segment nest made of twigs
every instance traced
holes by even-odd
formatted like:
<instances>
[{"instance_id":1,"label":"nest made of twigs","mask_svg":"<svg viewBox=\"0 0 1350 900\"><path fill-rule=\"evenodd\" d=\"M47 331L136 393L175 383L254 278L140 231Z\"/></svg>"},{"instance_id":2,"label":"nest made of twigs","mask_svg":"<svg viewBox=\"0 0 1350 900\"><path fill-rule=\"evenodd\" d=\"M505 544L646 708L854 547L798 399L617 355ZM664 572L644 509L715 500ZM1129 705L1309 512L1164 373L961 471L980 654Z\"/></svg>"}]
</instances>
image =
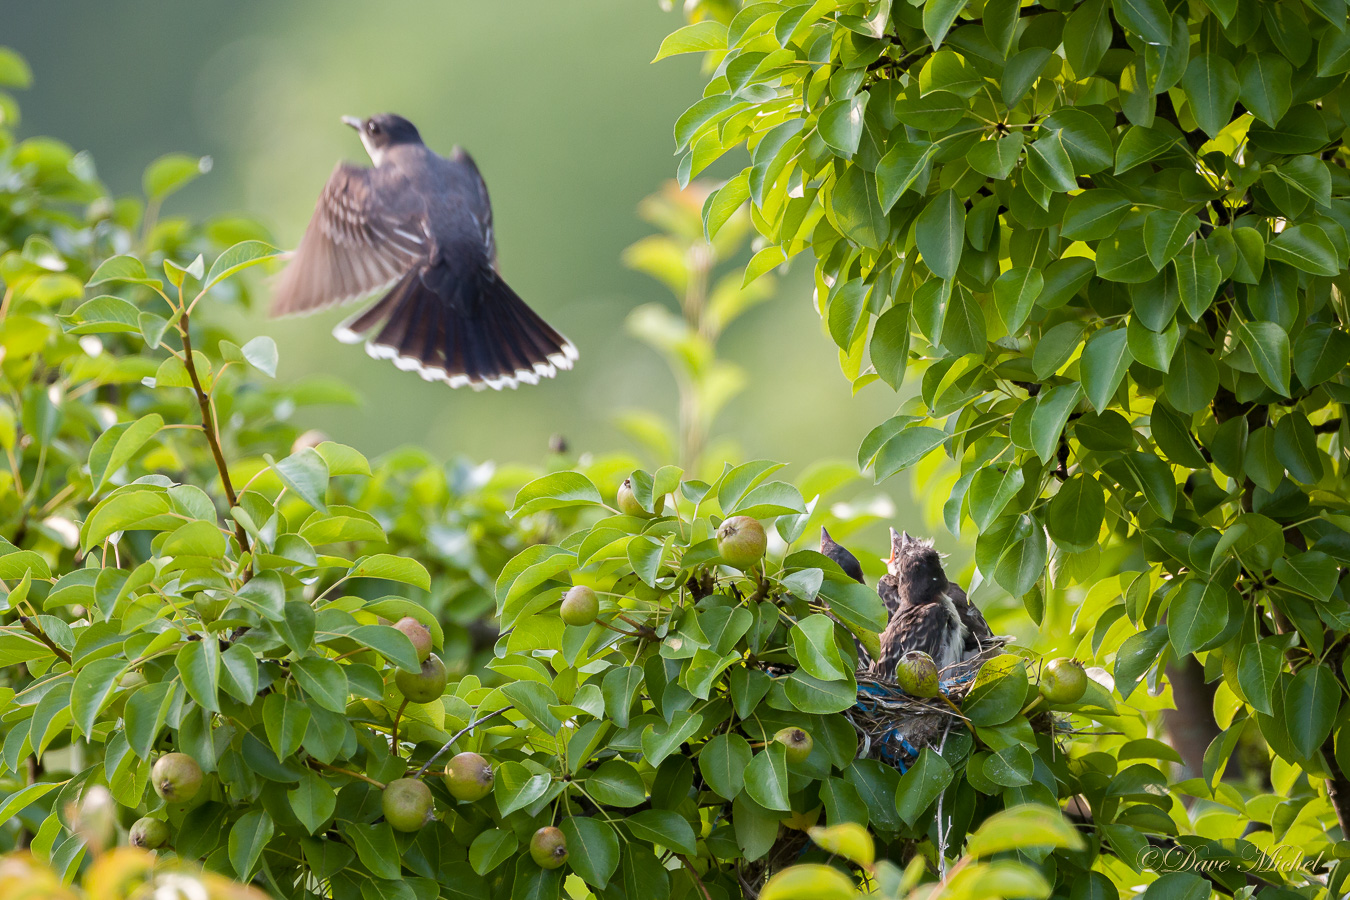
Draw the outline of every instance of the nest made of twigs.
<instances>
[{"instance_id":1,"label":"nest made of twigs","mask_svg":"<svg viewBox=\"0 0 1350 900\"><path fill-rule=\"evenodd\" d=\"M857 730L861 742L859 757L877 758L905 770L926 746L939 746L945 732L966 722L957 710L975 682L977 674L985 662L1004 653L1008 638L998 637L986 643L981 652L939 671L940 692L950 703L939 697L925 699L906 694L895 681L861 673L857 676L858 700L856 705L844 713Z\"/></svg>"}]
</instances>

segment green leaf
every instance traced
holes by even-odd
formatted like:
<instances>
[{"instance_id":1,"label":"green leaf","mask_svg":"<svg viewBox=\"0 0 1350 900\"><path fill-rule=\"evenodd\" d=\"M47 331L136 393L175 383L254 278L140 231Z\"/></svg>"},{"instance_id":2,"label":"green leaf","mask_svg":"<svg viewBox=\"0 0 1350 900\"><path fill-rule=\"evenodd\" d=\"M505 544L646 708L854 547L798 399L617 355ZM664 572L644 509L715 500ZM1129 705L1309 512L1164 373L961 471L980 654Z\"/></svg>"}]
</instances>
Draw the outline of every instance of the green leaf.
<instances>
[{"instance_id":1,"label":"green leaf","mask_svg":"<svg viewBox=\"0 0 1350 900\"><path fill-rule=\"evenodd\" d=\"M901 777L895 795L895 806L900 817L908 826L913 827L922 815L935 801L951 782L954 773L948 763L932 747L924 747L915 763Z\"/></svg>"},{"instance_id":2,"label":"green leaf","mask_svg":"<svg viewBox=\"0 0 1350 900\"><path fill-rule=\"evenodd\" d=\"M1232 63L1215 53L1200 53L1191 58L1181 82L1192 115L1205 133L1214 138L1231 121L1234 106L1239 96L1239 84L1237 72Z\"/></svg>"},{"instance_id":3,"label":"green leaf","mask_svg":"<svg viewBox=\"0 0 1350 900\"><path fill-rule=\"evenodd\" d=\"M972 169L995 180L1004 180L1008 178L1021 155L1025 139L1021 131L1016 131L1000 138L982 141L974 145L967 153L967 160ZM881 176L881 163L878 167L879 183Z\"/></svg>"},{"instance_id":4,"label":"green leaf","mask_svg":"<svg viewBox=\"0 0 1350 900\"><path fill-rule=\"evenodd\" d=\"M85 665L76 673L70 697L72 721L79 734L91 738L99 714L107 704L125 667L125 661L121 656L95 660Z\"/></svg>"},{"instance_id":5,"label":"green leaf","mask_svg":"<svg viewBox=\"0 0 1350 900\"><path fill-rule=\"evenodd\" d=\"M821 138L839 157L850 158L856 153L863 130L865 113L871 94L865 91L844 99L836 100L827 106L820 114L817 126Z\"/></svg>"},{"instance_id":6,"label":"green leaf","mask_svg":"<svg viewBox=\"0 0 1350 900\"><path fill-rule=\"evenodd\" d=\"M246 882L250 880L262 854L263 850L271 839L274 832L274 824L265 809L255 808L244 813L234 824L230 831L228 842L228 853L230 862L239 878Z\"/></svg>"},{"instance_id":7,"label":"green leaf","mask_svg":"<svg viewBox=\"0 0 1350 900\"><path fill-rule=\"evenodd\" d=\"M1317 225L1309 223L1289 226L1265 246L1266 258L1287 263L1303 271L1322 276L1334 276L1340 272L1341 264L1335 247L1325 231Z\"/></svg>"},{"instance_id":8,"label":"green leaf","mask_svg":"<svg viewBox=\"0 0 1350 900\"><path fill-rule=\"evenodd\" d=\"M898 391L902 383L908 362L910 338L910 304L898 302L877 318L869 345L869 354L874 368L882 380L894 390Z\"/></svg>"},{"instance_id":9,"label":"green leaf","mask_svg":"<svg viewBox=\"0 0 1350 900\"><path fill-rule=\"evenodd\" d=\"M203 291L208 290L224 280L243 270L281 256L280 251L264 242L255 240L247 240L233 245L221 253L216 259L204 279Z\"/></svg>"},{"instance_id":10,"label":"green leaf","mask_svg":"<svg viewBox=\"0 0 1350 900\"><path fill-rule=\"evenodd\" d=\"M274 340L266 336L259 336L245 343L241 350L244 359L251 365L271 377L275 377L279 358L278 350Z\"/></svg>"},{"instance_id":11,"label":"green leaf","mask_svg":"<svg viewBox=\"0 0 1350 900\"><path fill-rule=\"evenodd\" d=\"M1116 151L1115 175L1121 175L1136 167L1166 154L1179 140L1174 134L1157 129L1133 124L1124 135Z\"/></svg>"},{"instance_id":12,"label":"green leaf","mask_svg":"<svg viewBox=\"0 0 1350 900\"><path fill-rule=\"evenodd\" d=\"M703 723L703 717L685 710L675 714L669 724L665 724L658 730L656 726L648 725L642 732L641 743L644 756L651 765L656 766L678 750L682 744L698 732Z\"/></svg>"},{"instance_id":13,"label":"green leaf","mask_svg":"<svg viewBox=\"0 0 1350 900\"><path fill-rule=\"evenodd\" d=\"M336 808L337 796L336 792L322 777L312 772L306 772L294 788L286 792L291 808L302 825L311 835L317 833L322 826L330 820Z\"/></svg>"},{"instance_id":14,"label":"green leaf","mask_svg":"<svg viewBox=\"0 0 1350 900\"><path fill-rule=\"evenodd\" d=\"M708 197L703 210L703 220L705 236L708 241L712 241L726 223L745 203L749 196L749 167L723 184L718 190Z\"/></svg>"},{"instance_id":15,"label":"green leaf","mask_svg":"<svg viewBox=\"0 0 1350 900\"><path fill-rule=\"evenodd\" d=\"M602 803L623 808L629 808L643 803L648 797L643 780L634 767L626 761L614 759L602 763L595 772L586 779L585 786L589 794Z\"/></svg>"},{"instance_id":16,"label":"green leaf","mask_svg":"<svg viewBox=\"0 0 1350 900\"><path fill-rule=\"evenodd\" d=\"M1105 493L1101 485L1091 473L1076 475L1065 482L1049 503L1046 518L1046 526L1052 539L1060 546L1073 552L1080 552L1097 545L1100 529L1104 519L1106 506Z\"/></svg>"},{"instance_id":17,"label":"green leaf","mask_svg":"<svg viewBox=\"0 0 1350 900\"><path fill-rule=\"evenodd\" d=\"M1218 370L1212 358L1204 349L1189 341L1182 341L1179 349L1173 357L1168 371L1163 379L1164 393L1172 407L1183 413L1193 414L1205 409L1216 394L1219 381Z\"/></svg>"},{"instance_id":18,"label":"green leaf","mask_svg":"<svg viewBox=\"0 0 1350 900\"><path fill-rule=\"evenodd\" d=\"M967 495L971 517L979 531L983 532L998 518L1011 500L1022 488L1025 483L1025 477L1021 466L1013 463L1006 463L999 466L984 466L978 469L973 478Z\"/></svg>"},{"instance_id":19,"label":"green leaf","mask_svg":"<svg viewBox=\"0 0 1350 900\"><path fill-rule=\"evenodd\" d=\"M1111 281L1127 283L1142 283L1152 280L1158 273L1149 256L1142 225L1122 229L1101 240L1097 248L1096 271L1101 278Z\"/></svg>"},{"instance_id":20,"label":"green leaf","mask_svg":"<svg viewBox=\"0 0 1350 900\"><path fill-rule=\"evenodd\" d=\"M338 713L345 713L349 690L348 682L342 666L333 660L320 657L307 657L296 660L291 667L291 671L301 689L322 708Z\"/></svg>"},{"instance_id":21,"label":"green leaf","mask_svg":"<svg viewBox=\"0 0 1350 900\"><path fill-rule=\"evenodd\" d=\"M878 194L882 212L888 214L905 191L909 189L927 168L936 152L936 145L925 141L909 141L897 140L877 164L875 174Z\"/></svg>"},{"instance_id":22,"label":"green leaf","mask_svg":"<svg viewBox=\"0 0 1350 900\"><path fill-rule=\"evenodd\" d=\"M1173 258L1172 263L1177 275L1178 288L1183 306L1190 318L1197 321L1211 303L1217 291L1222 278L1218 262L1205 244L1197 240L1188 244Z\"/></svg>"},{"instance_id":23,"label":"green leaf","mask_svg":"<svg viewBox=\"0 0 1350 900\"><path fill-rule=\"evenodd\" d=\"M1295 675L1286 688L1284 699L1284 709L1298 713L1286 717L1289 736L1297 752L1304 758L1311 758L1324 743L1330 734L1341 702L1341 690L1334 672L1325 666L1313 664L1306 666Z\"/></svg>"},{"instance_id":24,"label":"green leaf","mask_svg":"<svg viewBox=\"0 0 1350 900\"><path fill-rule=\"evenodd\" d=\"M550 687L537 681L519 680L505 685L499 690L509 699L520 713L533 724L548 733L556 735L562 724L548 707L558 705L558 697Z\"/></svg>"},{"instance_id":25,"label":"green leaf","mask_svg":"<svg viewBox=\"0 0 1350 900\"><path fill-rule=\"evenodd\" d=\"M196 157L176 153L163 156L151 163L146 169L143 175L143 190L149 200L160 201L188 184L202 174L209 172L212 167L212 160L210 156Z\"/></svg>"},{"instance_id":26,"label":"green leaf","mask_svg":"<svg viewBox=\"0 0 1350 900\"><path fill-rule=\"evenodd\" d=\"M1044 279L1039 269L1026 266L1009 268L994 281L993 290L996 306L1010 334L1018 333L1028 318L1036 300L1040 295L1044 286Z\"/></svg>"},{"instance_id":27,"label":"green leaf","mask_svg":"<svg viewBox=\"0 0 1350 900\"><path fill-rule=\"evenodd\" d=\"M1289 62L1277 53L1249 53L1238 66L1239 88L1238 96L1243 105L1262 121L1273 127L1282 119L1292 103L1293 70Z\"/></svg>"},{"instance_id":28,"label":"green leaf","mask_svg":"<svg viewBox=\"0 0 1350 900\"><path fill-rule=\"evenodd\" d=\"M1031 417L1031 436L1033 448L1043 463L1048 463L1055 453L1068 418L1082 395L1081 387L1077 382L1065 385L1058 385L1040 394Z\"/></svg>"},{"instance_id":29,"label":"green leaf","mask_svg":"<svg viewBox=\"0 0 1350 900\"><path fill-rule=\"evenodd\" d=\"M1132 360L1125 328L1116 327L1095 332L1085 344L1080 361L1080 375L1085 395L1096 411L1101 412L1111 404L1111 400L1122 382Z\"/></svg>"},{"instance_id":30,"label":"green leaf","mask_svg":"<svg viewBox=\"0 0 1350 900\"><path fill-rule=\"evenodd\" d=\"M329 475L326 464L323 459L313 448L306 447L278 462L272 463L272 467L287 487L311 507L321 512L327 512L325 501Z\"/></svg>"},{"instance_id":31,"label":"green leaf","mask_svg":"<svg viewBox=\"0 0 1350 900\"><path fill-rule=\"evenodd\" d=\"M965 227L965 207L953 190L946 190L934 197L916 219L914 228L915 240L924 261L935 274L944 279L952 279L955 275L961 258Z\"/></svg>"},{"instance_id":32,"label":"green leaf","mask_svg":"<svg viewBox=\"0 0 1350 900\"><path fill-rule=\"evenodd\" d=\"M781 743L771 741L767 747L753 757L745 771L745 791L750 798L766 809L785 811L790 810L787 763L785 756L785 748Z\"/></svg>"},{"instance_id":33,"label":"green leaf","mask_svg":"<svg viewBox=\"0 0 1350 900\"><path fill-rule=\"evenodd\" d=\"M620 850L618 837L613 827L606 822L595 818L573 816L562 820L560 827L567 842L569 867L588 884L597 889L605 887L618 867L620 859Z\"/></svg>"},{"instance_id":34,"label":"green leaf","mask_svg":"<svg viewBox=\"0 0 1350 900\"><path fill-rule=\"evenodd\" d=\"M798 662L807 673L821 680L830 681L848 678L848 671L835 639L835 622L824 614L813 614L797 622L792 628L791 636L794 653Z\"/></svg>"},{"instance_id":35,"label":"green leaf","mask_svg":"<svg viewBox=\"0 0 1350 900\"><path fill-rule=\"evenodd\" d=\"M698 756L699 769L708 786L719 795L728 800L733 800L739 795L744 784L745 775L753 754L748 742L738 734L717 734L705 743Z\"/></svg>"},{"instance_id":36,"label":"green leaf","mask_svg":"<svg viewBox=\"0 0 1350 900\"><path fill-rule=\"evenodd\" d=\"M358 578L376 578L406 583L427 591L431 589L430 575L423 564L415 560L389 554L374 554L358 561L349 571L349 577Z\"/></svg>"},{"instance_id":37,"label":"green leaf","mask_svg":"<svg viewBox=\"0 0 1350 900\"><path fill-rule=\"evenodd\" d=\"M1238 683L1247 701L1253 708L1266 715L1274 715L1273 696L1283 665L1283 655L1272 638L1244 645L1239 658L1237 670Z\"/></svg>"},{"instance_id":38,"label":"green leaf","mask_svg":"<svg viewBox=\"0 0 1350 900\"><path fill-rule=\"evenodd\" d=\"M1083 847L1083 839L1074 826L1056 810L1037 804L1030 803L1005 809L987 818L970 838L966 847L966 853L974 857L985 857L1008 851L1035 848L1049 848L1078 850Z\"/></svg>"},{"instance_id":39,"label":"green leaf","mask_svg":"<svg viewBox=\"0 0 1350 900\"><path fill-rule=\"evenodd\" d=\"M927 426L913 426L903 430L885 442L877 452L875 460L875 478L878 483L888 477L913 465L947 440L948 435L940 429Z\"/></svg>"},{"instance_id":40,"label":"green leaf","mask_svg":"<svg viewBox=\"0 0 1350 900\"><path fill-rule=\"evenodd\" d=\"M578 506L604 505L598 490L586 476L575 472L557 472L535 480L521 488L517 494L510 512L513 518L545 510Z\"/></svg>"},{"instance_id":41,"label":"green leaf","mask_svg":"<svg viewBox=\"0 0 1350 900\"><path fill-rule=\"evenodd\" d=\"M1219 583L1188 579L1173 598L1167 617L1169 638L1177 655L1184 656L1209 648L1222 636L1229 617L1226 589Z\"/></svg>"},{"instance_id":42,"label":"green leaf","mask_svg":"<svg viewBox=\"0 0 1350 900\"><path fill-rule=\"evenodd\" d=\"M149 277L141 261L135 257L128 255L120 255L107 258L99 265L87 283L89 287L110 282L116 282L155 285L161 284L160 280Z\"/></svg>"},{"instance_id":43,"label":"green leaf","mask_svg":"<svg viewBox=\"0 0 1350 900\"><path fill-rule=\"evenodd\" d=\"M1312 550L1303 552L1287 558L1279 558L1274 561L1272 571L1280 583L1323 602L1330 600L1336 588L1339 577L1339 570L1335 560L1321 551Z\"/></svg>"},{"instance_id":44,"label":"green leaf","mask_svg":"<svg viewBox=\"0 0 1350 900\"><path fill-rule=\"evenodd\" d=\"M1145 219L1143 231L1144 242L1150 261L1156 269L1161 269L1178 253L1189 237L1201 224L1196 216L1168 209L1157 209L1149 212Z\"/></svg>"},{"instance_id":45,"label":"green leaf","mask_svg":"<svg viewBox=\"0 0 1350 900\"><path fill-rule=\"evenodd\" d=\"M481 875L486 875L515 854L519 845L518 840L512 832L495 828L491 828L477 834L469 848L469 861L475 872Z\"/></svg>"},{"instance_id":46,"label":"green leaf","mask_svg":"<svg viewBox=\"0 0 1350 900\"><path fill-rule=\"evenodd\" d=\"M651 809L636 813L623 820L631 833L639 840L652 842L680 853L691 855L696 854L695 835L692 828L682 815L671 810L659 809Z\"/></svg>"},{"instance_id":47,"label":"green leaf","mask_svg":"<svg viewBox=\"0 0 1350 900\"><path fill-rule=\"evenodd\" d=\"M91 452L90 464L91 476L96 479L94 494L100 493L109 480L140 452L144 445L164 427L164 420L158 413L150 413L125 427L122 431L118 432L114 444L105 457L96 460Z\"/></svg>"},{"instance_id":48,"label":"green leaf","mask_svg":"<svg viewBox=\"0 0 1350 900\"><path fill-rule=\"evenodd\" d=\"M139 331L139 310L131 303L121 298L110 296L99 296L84 302L72 314L59 316L64 331L69 334L135 333Z\"/></svg>"},{"instance_id":49,"label":"green leaf","mask_svg":"<svg viewBox=\"0 0 1350 900\"><path fill-rule=\"evenodd\" d=\"M1293 367L1304 387L1313 387L1332 378L1350 364L1350 334L1324 323L1313 323L1305 327L1299 335L1293 350Z\"/></svg>"},{"instance_id":50,"label":"green leaf","mask_svg":"<svg viewBox=\"0 0 1350 900\"><path fill-rule=\"evenodd\" d=\"M722 50L727 49L728 26L712 19L703 21L682 27L666 37L663 41L653 63L672 56L686 53Z\"/></svg>"},{"instance_id":51,"label":"green leaf","mask_svg":"<svg viewBox=\"0 0 1350 900\"><path fill-rule=\"evenodd\" d=\"M391 626L383 625L361 625L347 632L344 636L378 652L392 663L405 671L416 672L420 671L420 663L411 641L403 632Z\"/></svg>"},{"instance_id":52,"label":"green leaf","mask_svg":"<svg viewBox=\"0 0 1350 900\"><path fill-rule=\"evenodd\" d=\"M216 640L191 641L183 645L176 655L176 667L190 696L202 707L213 712L220 712L217 696L219 684L220 652Z\"/></svg>"},{"instance_id":53,"label":"green leaf","mask_svg":"<svg viewBox=\"0 0 1350 900\"><path fill-rule=\"evenodd\" d=\"M494 776L493 794L500 812L505 817L518 810L526 808L545 795L553 780L548 774L535 774L520 763L507 761L498 766Z\"/></svg>"},{"instance_id":54,"label":"green leaf","mask_svg":"<svg viewBox=\"0 0 1350 900\"><path fill-rule=\"evenodd\" d=\"M1084 191L1071 198L1065 210L1062 228L1063 235L1074 240L1099 240L1113 234L1131 207L1131 202L1115 190L1097 188Z\"/></svg>"},{"instance_id":55,"label":"green leaf","mask_svg":"<svg viewBox=\"0 0 1350 900\"><path fill-rule=\"evenodd\" d=\"M786 696L798 710L805 713L822 715L840 712L853 706L857 702L856 686L850 681L827 681L818 679L798 669L790 675L785 685Z\"/></svg>"},{"instance_id":56,"label":"green leaf","mask_svg":"<svg viewBox=\"0 0 1350 900\"><path fill-rule=\"evenodd\" d=\"M1234 316L1232 320L1235 332L1249 351L1258 373L1268 387L1285 397L1290 396L1291 356L1288 334L1278 324L1271 322L1246 322Z\"/></svg>"},{"instance_id":57,"label":"green leaf","mask_svg":"<svg viewBox=\"0 0 1350 900\"><path fill-rule=\"evenodd\" d=\"M1111 43L1113 30L1109 12L1110 6L1107 0L1088 0L1081 4L1069 15L1064 28L1063 41L1066 58L1078 79L1083 79L1095 73Z\"/></svg>"},{"instance_id":58,"label":"green leaf","mask_svg":"<svg viewBox=\"0 0 1350 900\"><path fill-rule=\"evenodd\" d=\"M1070 158L1059 133L1052 133L1033 142L1027 149L1027 170L1048 189L1055 192L1068 192L1078 188Z\"/></svg>"},{"instance_id":59,"label":"green leaf","mask_svg":"<svg viewBox=\"0 0 1350 900\"><path fill-rule=\"evenodd\" d=\"M949 29L966 5L967 0L930 0L924 4L922 16L923 29L935 50L940 46Z\"/></svg>"}]
</instances>

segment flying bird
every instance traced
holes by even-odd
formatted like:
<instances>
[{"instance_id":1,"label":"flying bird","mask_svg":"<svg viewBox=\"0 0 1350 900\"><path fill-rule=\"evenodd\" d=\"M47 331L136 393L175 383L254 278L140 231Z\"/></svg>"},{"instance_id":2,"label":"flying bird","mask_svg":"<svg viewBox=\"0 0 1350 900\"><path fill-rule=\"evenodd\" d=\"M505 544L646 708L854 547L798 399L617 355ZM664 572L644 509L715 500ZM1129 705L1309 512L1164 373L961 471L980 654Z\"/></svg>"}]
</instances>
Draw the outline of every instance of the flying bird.
<instances>
[{"instance_id":1,"label":"flying bird","mask_svg":"<svg viewBox=\"0 0 1350 900\"><path fill-rule=\"evenodd\" d=\"M979 653L984 641L994 637L982 615L961 588L948 580L939 554L930 541L913 538L904 533L898 534L891 529L892 556L888 563L888 574L879 581L879 593L887 604L895 603L890 622L881 635L881 657L873 667L879 674L890 676L906 651L919 650L929 654L941 670Z\"/></svg>"},{"instance_id":2,"label":"flying bird","mask_svg":"<svg viewBox=\"0 0 1350 900\"><path fill-rule=\"evenodd\" d=\"M379 301L335 330L338 339L351 344L366 338L367 351L425 379L474 388L515 388L571 368L578 355L574 346L525 304L499 275L492 212L486 185L469 154L456 147L447 159L428 148L410 121L389 113L364 119L344 116L343 121L357 130L373 164L372 169L340 162L328 180L300 244L278 283L272 309L273 316L307 313L386 290Z\"/></svg>"}]
</instances>

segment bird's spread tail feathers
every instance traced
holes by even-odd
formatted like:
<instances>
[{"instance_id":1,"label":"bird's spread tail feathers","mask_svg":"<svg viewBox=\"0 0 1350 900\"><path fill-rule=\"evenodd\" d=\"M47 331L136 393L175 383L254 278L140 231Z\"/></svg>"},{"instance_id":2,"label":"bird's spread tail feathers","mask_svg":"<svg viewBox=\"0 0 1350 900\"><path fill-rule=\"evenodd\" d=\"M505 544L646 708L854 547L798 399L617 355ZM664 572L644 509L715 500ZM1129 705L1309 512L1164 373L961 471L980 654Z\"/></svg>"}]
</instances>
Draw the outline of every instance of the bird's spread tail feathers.
<instances>
[{"instance_id":1,"label":"bird's spread tail feathers","mask_svg":"<svg viewBox=\"0 0 1350 900\"><path fill-rule=\"evenodd\" d=\"M355 343L367 337L367 350L373 357L391 359L399 369L418 372L425 381L445 381L452 387L468 386L476 390L513 388L555 376L558 369L570 369L578 356L574 345L545 322L494 271L487 269L469 273L457 271L444 259L431 267L410 271L373 307L335 329L334 334L342 342Z\"/></svg>"}]
</instances>

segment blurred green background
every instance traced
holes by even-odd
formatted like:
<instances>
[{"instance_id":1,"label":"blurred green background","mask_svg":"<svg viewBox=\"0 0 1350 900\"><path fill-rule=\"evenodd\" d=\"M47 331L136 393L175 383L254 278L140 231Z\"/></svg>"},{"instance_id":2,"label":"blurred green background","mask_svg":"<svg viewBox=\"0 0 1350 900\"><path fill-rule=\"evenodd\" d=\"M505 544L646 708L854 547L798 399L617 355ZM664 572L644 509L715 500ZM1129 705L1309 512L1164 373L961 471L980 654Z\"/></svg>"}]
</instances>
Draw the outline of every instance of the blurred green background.
<instances>
[{"instance_id":1,"label":"blurred green background","mask_svg":"<svg viewBox=\"0 0 1350 900\"><path fill-rule=\"evenodd\" d=\"M438 456L538 463L552 434L564 434L575 452L638 449L613 425L616 411L641 406L674 417L676 387L662 360L622 328L627 312L645 302L673 303L663 287L619 263L623 248L653 230L636 216L636 204L674 174L672 124L702 92L696 56L649 65L664 35L684 22L678 12L663 12L655 0L388 2L101 2L97 0L7 4L4 41L28 57L36 85L23 95L22 136L47 134L92 152L103 178L116 193L137 191L143 165L167 151L210 154L213 172L170 200L165 214L244 212L266 223L282 247L294 247L336 160L367 160L354 133L338 122L341 115L396 111L415 121L429 145L443 152L458 143L473 153L493 194L502 272L518 292L581 349L578 367L551 382L503 394L456 391L423 381L331 339L330 329L351 310L333 310L313 319L271 321L256 309L240 330L273 335L282 347L281 378L326 371L355 384L365 399L361 408L308 411L306 424L373 455L407 442L423 444ZM722 413L715 431L737 440L746 459L763 455L801 466L825 457L854 458L862 436L897 407L898 397L878 382L854 399L812 305L809 265L798 263L772 300L734 323L720 351L752 373L749 388ZM901 507L895 524L924 531L899 479L883 486ZM880 550L885 532L870 537Z\"/></svg>"}]
</instances>

